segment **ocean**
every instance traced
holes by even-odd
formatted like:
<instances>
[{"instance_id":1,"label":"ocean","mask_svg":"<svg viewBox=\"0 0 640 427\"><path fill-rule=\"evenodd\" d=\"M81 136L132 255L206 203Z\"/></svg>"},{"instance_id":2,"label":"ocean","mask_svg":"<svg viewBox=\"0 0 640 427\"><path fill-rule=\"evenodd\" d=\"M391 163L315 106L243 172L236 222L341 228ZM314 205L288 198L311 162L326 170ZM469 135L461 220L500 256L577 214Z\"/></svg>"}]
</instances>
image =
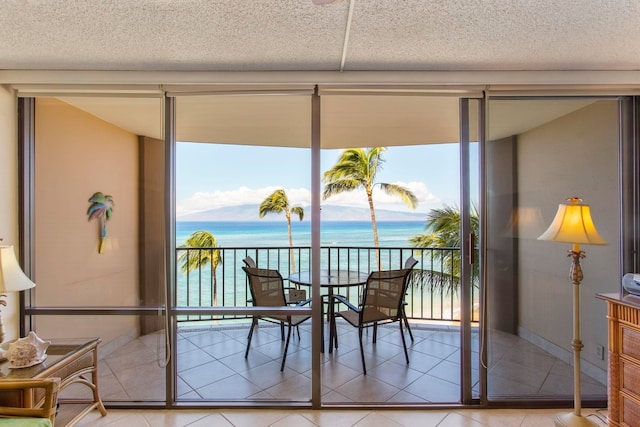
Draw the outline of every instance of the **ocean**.
<instances>
[{"instance_id":1,"label":"ocean","mask_svg":"<svg viewBox=\"0 0 640 427\"><path fill-rule=\"evenodd\" d=\"M176 242L179 247L195 231L208 231L213 234L218 245L222 250L223 260L216 270L218 285L218 298L217 305L227 306L246 305L245 273L240 269L242 258L248 254L254 256L259 252L260 264L269 263L269 268L278 268L285 276L290 269L289 260L287 223L283 216L283 221L217 222L177 221L176 226ZM322 221L321 226L321 247L373 247L373 235L371 223L367 221ZM211 267L206 267L200 271L196 270L187 275L178 268L177 275L177 300L179 306L190 306L215 305L213 301ZM383 221L378 223L378 229L380 248L410 248L409 238L425 232L424 221ZM309 221L292 222L293 247L311 247L311 225ZM309 267L309 250L296 251L297 267L303 269ZM286 248L270 260L278 262L274 267L268 259L268 250L245 251L246 248L266 248L268 247ZM334 261L342 265L348 265L347 257L356 263L348 250L333 255ZM362 251L362 262L371 262L368 251ZM394 260L396 269L401 261L399 257L400 252L396 252ZM327 260L321 259L321 268L327 268Z\"/></svg>"},{"instance_id":2,"label":"ocean","mask_svg":"<svg viewBox=\"0 0 640 427\"><path fill-rule=\"evenodd\" d=\"M176 241L179 246L195 231L202 230L212 232L219 246L240 248L249 247L280 247L289 245L286 221L283 216L282 221L218 222L176 222ZM322 221L321 226L321 246L357 246L364 247L373 246L373 235L371 221ZM425 232L425 221L384 221L377 223L380 247L410 247L409 238ZM311 246L311 221L292 221L293 246Z\"/></svg>"}]
</instances>

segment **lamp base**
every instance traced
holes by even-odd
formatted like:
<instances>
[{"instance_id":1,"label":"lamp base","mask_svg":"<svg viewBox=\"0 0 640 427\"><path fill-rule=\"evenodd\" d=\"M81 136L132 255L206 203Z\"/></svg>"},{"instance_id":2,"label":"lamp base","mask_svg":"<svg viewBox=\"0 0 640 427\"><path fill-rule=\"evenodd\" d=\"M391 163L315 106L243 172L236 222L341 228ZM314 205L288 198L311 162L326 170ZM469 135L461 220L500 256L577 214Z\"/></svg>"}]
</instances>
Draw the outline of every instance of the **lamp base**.
<instances>
[{"instance_id":1,"label":"lamp base","mask_svg":"<svg viewBox=\"0 0 640 427\"><path fill-rule=\"evenodd\" d=\"M558 414L554 417L554 422L556 427L597 427L597 424L582 416L575 415L574 413L564 413Z\"/></svg>"}]
</instances>

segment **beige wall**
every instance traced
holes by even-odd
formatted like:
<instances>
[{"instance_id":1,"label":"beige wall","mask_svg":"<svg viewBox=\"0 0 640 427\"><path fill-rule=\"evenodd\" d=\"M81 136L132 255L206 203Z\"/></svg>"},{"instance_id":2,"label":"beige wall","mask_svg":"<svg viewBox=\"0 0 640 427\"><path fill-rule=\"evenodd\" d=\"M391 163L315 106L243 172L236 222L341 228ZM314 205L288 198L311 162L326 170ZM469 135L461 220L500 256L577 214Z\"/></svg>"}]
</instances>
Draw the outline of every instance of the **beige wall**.
<instances>
[{"instance_id":1,"label":"beige wall","mask_svg":"<svg viewBox=\"0 0 640 427\"><path fill-rule=\"evenodd\" d=\"M598 101L591 105L518 136L518 156L519 206L540 208L545 228L551 223L559 203L564 203L566 197L579 196L590 206L595 225L609 246L582 246L587 256L582 262L584 277L581 286L581 335L584 347L581 357L601 369L606 369L606 361L595 358L595 345L607 345L606 304L594 297L597 293L616 292L619 287L619 229L617 105L615 101ZM521 238L519 256L519 283L520 327L569 352L572 335L572 286L569 277L570 260L565 255L572 245Z\"/></svg>"},{"instance_id":2,"label":"beige wall","mask_svg":"<svg viewBox=\"0 0 640 427\"><path fill-rule=\"evenodd\" d=\"M58 100L38 98L36 106L36 182L35 186L36 266L36 304L42 306L136 306L138 301L138 140L136 136ZM100 336L106 342L123 335L137 336L137 319L121 316L102 318L92 316L62 317L51 316L47 318L39 317L36 324L36 332L43 337L78 336ZM107 223L107 241L105 253L98 254L99 222L89 222L87 217L88 199L97 191L111 195L114 200L113 218Z\"/></svg>"},{"instance_id":3,"label":"beige wall","mask_svg":"<svg viewBox=\"0 0 640 427\"><path fill-rule=\"evenodd\" d=\"M17 104L15 96L12 90L0 85L0 201L0 236L3 240L2 245L14 245L17 250L18 244L18 166L17 143ZM7 306L0 307L2 318L5 328L5 339L9 340L19 337L19 299L17 293L9 293L6 298Z\"/></svg>"}]
</instances>

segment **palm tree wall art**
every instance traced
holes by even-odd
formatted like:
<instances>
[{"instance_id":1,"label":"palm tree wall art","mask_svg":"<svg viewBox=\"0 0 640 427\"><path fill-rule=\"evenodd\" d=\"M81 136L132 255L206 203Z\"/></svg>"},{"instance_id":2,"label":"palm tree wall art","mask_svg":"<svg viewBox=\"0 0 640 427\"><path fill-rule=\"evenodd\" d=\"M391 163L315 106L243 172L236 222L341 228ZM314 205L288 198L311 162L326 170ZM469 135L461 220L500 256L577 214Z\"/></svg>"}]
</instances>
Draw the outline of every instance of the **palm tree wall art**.
<instances>
[{"instance_id":1,"label":"palm tree wall art","mask_svg":"<svg viewBox=\"0 0 640 427\"><path fill-rule=\"evenodd\" d=\"M299 220L302 221L304 216L304 210L300 205L290 206L288 198L284 189L278 189L268 196L259 206L259 217L264 218L267 214L274 213L284 213L287 221L289 245L290 249L290 260L292 273L296 271L293 248L293 243L291 225L291 215L293 214L299 217Z\"/></svg>"},{"instance_id":2,"label":"palm tree wall art","mask_svg":"<svg viewBox=\"0 0 640 427\"><path fill-rule=\"evenodd\" d=\"M113 212L114 202L111 195L106 195L101 192L96 192L88 200L91 204L87 212L89 222L98 218L100 227L99 246L98 251L100 254L104 253L107 232L106 231L106 222L111 219Z\"/></svg>"}]
</instances>

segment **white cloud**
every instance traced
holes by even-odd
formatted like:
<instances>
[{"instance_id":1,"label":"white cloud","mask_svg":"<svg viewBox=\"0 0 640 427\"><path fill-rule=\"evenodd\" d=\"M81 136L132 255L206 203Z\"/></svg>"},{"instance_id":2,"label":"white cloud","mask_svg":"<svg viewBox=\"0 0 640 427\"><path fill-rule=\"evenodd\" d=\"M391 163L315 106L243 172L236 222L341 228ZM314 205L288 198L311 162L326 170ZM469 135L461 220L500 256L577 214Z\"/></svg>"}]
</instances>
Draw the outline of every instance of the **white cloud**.
<instances>
[{"instance_id":1,"label":"white cloud","mask_svg":"<svg viewBox=\"0 0 640 427\"><path fill-rule=\"evenodd\" d=\"M198 192L188 198L178 201L176 212L178 216L224 207L251 204L259 204L274 191L283 187L268 186L268 187L252 189L247 187L241 187L237 189L228 191ZM435 207L442 205L442 200L429 191L428 187L423 182L395 182L395 184L403 186L411 190L418 199L418 205L414 212L426 212ZM355 190L355 191L338 194L322 201L322 204L344 206L368 208L366 196L363 190ZM400 211L411 211L398 197L389 196L376 187L374 191L374 202L376 209L384 209ZM294 205L311 206L311 193L309 189L303 188L285 188L290 204Z\"/></svg>"},{"instance_id":2,"label":"white cloud","mask_svg":"<svg viewBox=\"0 0 640 427\"><path fill-rule=\"evenodd\" d=\"M237 189L228 191L200 192L195 193L190 197L177 202L176 212L177 216L181 216L197 212L200 212L223 207L244 205L249 204L259 204L268 196L276 190L283 187L268 186L263 188L253 189L246 187L241 187ZM309 205L311 200L311 195L308 189L303 188L285 189L291 205Z\"/></svg>"}]
</instances>

